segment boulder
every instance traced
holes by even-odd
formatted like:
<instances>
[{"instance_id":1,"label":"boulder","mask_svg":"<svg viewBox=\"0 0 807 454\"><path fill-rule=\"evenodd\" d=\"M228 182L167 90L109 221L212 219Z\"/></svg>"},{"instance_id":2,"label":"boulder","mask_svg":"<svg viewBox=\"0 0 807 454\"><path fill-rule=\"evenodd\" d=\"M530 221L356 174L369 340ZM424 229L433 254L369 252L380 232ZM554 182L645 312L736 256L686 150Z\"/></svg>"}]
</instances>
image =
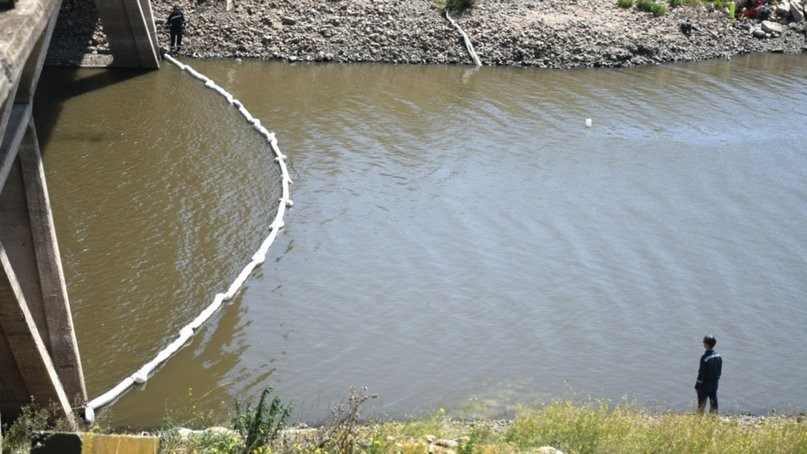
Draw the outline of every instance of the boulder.
<instances>
[{"instance_id":1,"label":"boulder","mask_svg":"<svg viewBox=\"0 0 807 454\"><path fill-rule=\"evenodd\" d=\"M800 22L804 20L804 15L803 6L798 2L794 2L790 4L790 13L794 22Z\"/></svg>"},{"instance_id":2,"label":"boulder","mask_svg":"<svg viewBox=\"0 0 807 454\"><path fill-rule=\"evenodd\" d=\"M784 32L784 27L780 24L776 22L766 20L761 23L762 30L768 33L780 34Z\"/></svg>"},{"instance_id":3,"label":"boulder","mask_svg":"<svg viewBox=\"0 0 807 454\"><path fill-rule=\"evenodd\" d=\"M543 446L539 448L535 451L539 454L563 454L563 451L562 451L551 446Z\"/></svg>"},{"instance_id":4,"label":"boulder","mask_svg":"<svg viewBox=\"0 0 807 454\"><path fill-rule=\"evenodd\" d=\"M440 447L444 448L455 449L459 447L459 442L455 440L447 439L437 439L439 440L435 440L433 444Z\"/></svg>"},{"instance_id":5,"label":"boulder","mask_svg":"<svg viewBox=\"0 0 807 454\"><path fill-rule=\"evenodd\" d=\"M782 1L777 5L775 10L778 17L787 17L790 13L790 2L786 1Z\"/></svg>"}]
</instances>

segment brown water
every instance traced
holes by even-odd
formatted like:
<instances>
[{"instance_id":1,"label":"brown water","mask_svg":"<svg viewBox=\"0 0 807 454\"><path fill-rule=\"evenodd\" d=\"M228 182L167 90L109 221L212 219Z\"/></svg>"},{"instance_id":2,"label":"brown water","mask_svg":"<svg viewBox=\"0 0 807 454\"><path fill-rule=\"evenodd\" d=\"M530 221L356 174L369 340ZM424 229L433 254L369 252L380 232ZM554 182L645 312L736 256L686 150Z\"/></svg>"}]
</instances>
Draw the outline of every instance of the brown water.
<instances>
[{"instance_id":1,"label":"brown water","mask_svg":"<svg viewBox=\"0 0 807 454\"><path fill-rule=\"evenodd\" d=\"M295 418L315 422L354 385L380 395L370 410L396 418L444 407L454 416L505 414L518 403L587 395L683 410L691 408L702 335L714 333L726 365L720 387L721 408L731 413L805 408L807 296L807 82L804 56L758 55L726 61L617 70L542 71L533 69L356 65L291 65L265 62L187 61L233 94L276 135L292 169L294 205L265 265L250 278L245 289L141 389L132 390L102 413L112 425L157 426L169 412L180 419L192 409L231 410L234 399L253 400L267 385L296 406ZM268 233L280 192L279 173L262 139L223 99L168 63L152 74L46 69L39 86L37 124L43 143L47 176L89 393L95 398L152 358L236 276Z\"/></svg>"}]
</instances>

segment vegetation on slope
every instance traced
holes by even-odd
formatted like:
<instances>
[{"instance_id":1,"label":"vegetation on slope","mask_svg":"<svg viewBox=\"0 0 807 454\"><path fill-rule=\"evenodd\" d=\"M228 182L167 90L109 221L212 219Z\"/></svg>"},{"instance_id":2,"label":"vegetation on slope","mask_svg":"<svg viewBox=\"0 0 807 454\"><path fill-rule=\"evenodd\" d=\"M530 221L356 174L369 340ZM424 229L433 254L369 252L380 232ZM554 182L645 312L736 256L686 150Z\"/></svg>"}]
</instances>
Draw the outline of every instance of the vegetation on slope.
<instances>
[{"instance_id":1,"label":"vegetation on slope","mask_svg":"<svg viewBox=\"0 0 807 454\"><path fill-rule=\"evenodd\" d=\"M520 408L511 420L477 420L465 421L448 418L442 409L429 416L401 421L363 421L360 414L361 406L371 398L364 389L353 389L345 400L333 408L329 422L317 428L285 427L292 405L283 403L276 397L268 399L272 389L266 389L255 407L236 405L236 413L230 417L227 429L189 431L180 429L176 421L157 432L161 439L161 452L239 453L401 453L445 452L464 453L517 453L556 449L569 453L647 452L662 453L746 453L751 452L784 453L807 452L807 420L802 416L770 416L764 417L722 416L718 417L668 412L653 415L644 409L629 405L613 405L603 400L558 400L544 405ZM46 410L27 409L22 418L9 428L4 428L3 452L26 452L32 432L53 427L47 421ZM211 414L194 413L183 424L209 423Z\"/></svg>"}]
</instances>

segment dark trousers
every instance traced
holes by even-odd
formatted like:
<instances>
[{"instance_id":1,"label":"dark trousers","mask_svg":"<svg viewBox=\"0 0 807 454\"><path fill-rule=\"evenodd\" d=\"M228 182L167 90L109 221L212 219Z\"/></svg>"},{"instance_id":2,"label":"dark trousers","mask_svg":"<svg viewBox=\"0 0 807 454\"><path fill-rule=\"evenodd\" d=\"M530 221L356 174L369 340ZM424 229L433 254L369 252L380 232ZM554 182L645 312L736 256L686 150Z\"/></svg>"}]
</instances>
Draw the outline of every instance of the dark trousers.
<instances>
[{"instance_id":1,"label":"dark trousers","mask_svg":"<svg viewBox=\"0 0 807 454\"><path fill-rule=\"evenodd\" d=\"M717 414L718 410L717 389L709 391L705 391L700 389L696 389L697 393L698 405L698 413L701 414L703 413L705 408L707 399L710 401L710 414Z\"/></svg>"},{"instance_id":2,"label":"dark trousers","mask_svg":"<svg viewBox=\"0 0 807 454\"><path fill-rule=\"evenodd\" d=\"M170 28L170 36L171 46L172 48L176 46L177 48L181 48L182 44L182 30L180 29L176 30L172 28L171 30Z\"/></svg>"}]
</instances>

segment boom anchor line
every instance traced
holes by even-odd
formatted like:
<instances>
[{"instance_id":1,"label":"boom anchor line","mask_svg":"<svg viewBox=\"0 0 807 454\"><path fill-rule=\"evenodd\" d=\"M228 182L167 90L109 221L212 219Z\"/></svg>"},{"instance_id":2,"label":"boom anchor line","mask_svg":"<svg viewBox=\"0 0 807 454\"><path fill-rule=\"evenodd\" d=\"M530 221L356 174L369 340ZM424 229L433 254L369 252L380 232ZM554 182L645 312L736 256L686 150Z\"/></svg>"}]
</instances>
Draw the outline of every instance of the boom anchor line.
<instances>
[{"instance_id":1,"label":"boom anchor line","mask_svg":"<svg viewBox=\"0 0 807 454\"><path fill-rule=\"evenodd\" d=\"M257 118L253 117L240 101L209 78L177 60L168 54L164 54L163 58L202 82L204 86L216 92L227 100L269 144L282 173L281 183L282 195L279 200L277 213L270 227L270 231L256 252L252 255L251 260L240 272L224 293L217 293L210 304L195 318L181 329L178 336L163 349L150 361L131 374L110 390L83 405L84 421L91 424L95 419L95 411L113 402L135 385L145 383L160 365L166 361L186 344L203 324L221 307L224 302L232 299L242 287L252 272L265 261L268 250L285 224L283 219L287 208L291 208L293 203L290 197L289 187L293 182L289 176L285 155L280 150L274 133L267 130Z\"/></svg>"},{"instance_id":2,"label":"boom anchor line","mask_svg":"<svg viewBox=\"0 0 807 454\"><path fill-rule=\"evenodd\" d=\"M481 60L475 51L472 43L469 37L461 27L453 20L449 14L448 10L445 10L445 16L448 21L456 28L461 35L467 51L473 62L476 67L481 67L482 65Z\"/></svg>"}]
</instances>

